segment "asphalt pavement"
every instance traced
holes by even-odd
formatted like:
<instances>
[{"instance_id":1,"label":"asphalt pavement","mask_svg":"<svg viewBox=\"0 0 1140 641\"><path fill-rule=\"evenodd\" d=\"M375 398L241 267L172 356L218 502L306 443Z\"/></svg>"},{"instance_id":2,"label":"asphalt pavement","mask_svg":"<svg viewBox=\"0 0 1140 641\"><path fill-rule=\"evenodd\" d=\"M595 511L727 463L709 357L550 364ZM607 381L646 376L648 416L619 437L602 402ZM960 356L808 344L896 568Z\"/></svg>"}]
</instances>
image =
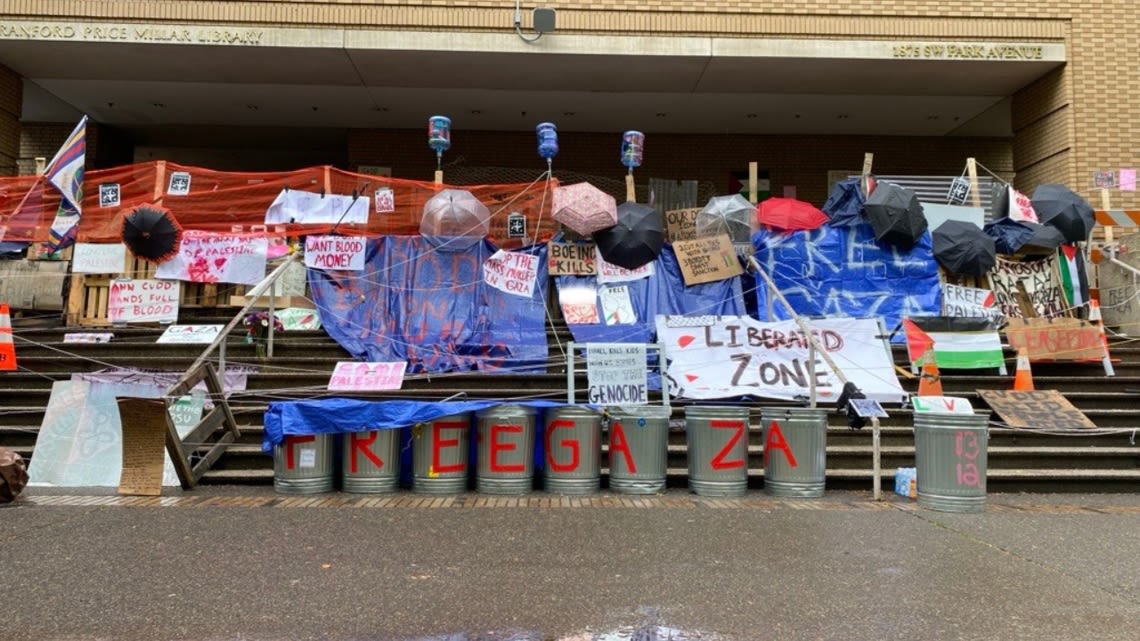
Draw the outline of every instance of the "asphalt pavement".
<instances>
[{"instance_id":1,"label":"asphalt pavement","mask_svg":"<svg viewBox=\"0 0 1140 641\"><path fill-rule=\"evenodd\" d=\"M6 587L0 591L0 638L27 640L301 641L311 639L378 641L660 641L1025 639L1130 640L1140 636L1140 495L989 495L985 514L930 512L895 494L878 503L865 493L829 492L821 499L783 500L753 490L741 499L706 499L680 491L639 499L606 493L572 500L539 493L504 499L471 494L443 499L412 495L283 497L266 488L205 488L157 498L116 497L105 491L27 489L16 504L0 508L0 567Z\"/></svg>"}]
</instances>

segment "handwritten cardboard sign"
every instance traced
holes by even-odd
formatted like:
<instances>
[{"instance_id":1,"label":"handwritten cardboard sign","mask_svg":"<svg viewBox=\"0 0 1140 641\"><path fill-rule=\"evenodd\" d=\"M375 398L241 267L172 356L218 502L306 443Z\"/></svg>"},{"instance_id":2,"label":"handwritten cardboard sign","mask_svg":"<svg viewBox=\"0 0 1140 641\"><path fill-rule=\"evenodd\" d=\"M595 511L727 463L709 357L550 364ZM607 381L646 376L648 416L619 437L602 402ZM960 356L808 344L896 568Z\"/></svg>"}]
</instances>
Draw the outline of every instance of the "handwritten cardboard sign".
<instances>
[{"instance_id":1,"label":"handwritten cardboard sign","mask_svg":"<svg viewBox=\"0 0 1140 641\"><path fill-rule=\"evenodd\" d=\"M644 344L625 344L587 343L587 370L589 403L603 405L634 405L648 403L647 386L647 350Z\"/></svg>"},{"instance_id":2,"label":"handwritten cardboard sign","mask_svg":"<svg viewBox=\"0 0 1140 641\"><path fill-rule=\"evenodd\" d=\"M118 490L118 494L154 496L160 495L163 483L164 457L167 426L167 411L165 401L158 399L125 397L117 399L122 431L122 465Z\"/></svg>"},{"instance_id":3,"label":"handwritten cardboard sign","mask_svg":"<svg viewBox=\"0 0 1140 641\"><path fill-rule=\"evenodd\" d=\"M675 242L673 246L686 286L722 280L739 275L743 272L728 234Z\"/></svg>"},{"instance_id":4,"label":"handwritten cardboard sign","mask_svg":"<svg viewBox=\"0 0 1140 641\"><path fill-rule=\"evenodd\" d=\"M306 267L329 270L363 271L365 262L365 239L358 237L330 236L306 236L304 261Z\"/></svg>"},{"instance_id":5,"label":"handwritten cardboard sign","mask_svg":"<svg viewBox=\"0 0 1140 641\"><path fill-rule=\"evenodd\" d=\"M176 322L180 297L180 282L165 280L127 279L116 279L111 282L108 309L108 319L113 323L148 322Z\"/></svg>"},{"instance_id":6,"label":"handwritten cardboard sign","mask_svg":"<svg viewBox=\"0 0 1140 641\"><path fill-rule=\"evenodd\" d=\"M164 344L209 344L215 340L224 326L220 325L170 325L155 343Z\"/></svg>"},{"instance_id":7,"label":"handwritten cardboard sign","mask_svg":"<svg viewBox=\"0 0 1140 641\"><path fill-rule=\"evenodd\" d=\"M72 261L72 273L119 274L125 270L126 248L122 243L103 243L99 244L87 243L77 243L74 249Z\"/></svg>"},{"instance_id":8,"label":"handwritten cardboard sign","mask_svg":"<svg viewBox=\"0 0 1140 641\"><path fill-rule=\"evenodd\" d=\"M702 208L689 208L685 209L666 211L665 216L668 238L671 243L686 240L691 240L696 238L696 217Z\"/></svg>"},{"instance_id":9,"label":"handwritten cardboard sign","mask_svg":"<svg viewBox=\"0 0 1140 641\"><path fill-rule=\"evenodd\" d=\"M548 246L548 271L550 275L593 275L597 273L596 252L595 244L590 243L564 243L550 242Z\"/></svg>"},{"instance_id":10,"label":"handwritten cardboard sign","mask_svg":"<svg viewBox=\"0 0 1140 641\"><path fill-rule=\"evenodd\" d=\"M955 317L981 317L994 318L1002 316L1002 311L996 304L996 298L991 290L945 284L943 290L943 315Z\"/></svg>"},{"instance_id":11,"label":"handwritten cardboard sign","mask_svg":"<svg viewBox=\"0 0 1140 641\"><path fill-rule=\"evenodd\" d=\"M328 385L328 391L372 391L397 390L401 388L406 368L406 362L369 362L343 361L337 363Z\"/></svg>"},{"instance_id":12,"label":"handwritten cardboard sign","mask_svg":"<svg viewBox=\"0 0 1140 641\"><path fill-rule=\"evenodd\" d=\"M1053 430L1097 428L1095 424L1056 390L1036 390L1030 391L1008 390L978 390L979 395L1010 427L1030 429L1040 429L1045 428Z\"/></svg>"},{"instance_id":13,"label":"handwritten cardboard sign","mask_svg":"<svg viewBox=\"0 0 1140 641\"><path fill-rule=\"evenodd\" d=\"M485 283L498 290L508 294L528 298L533 295L539 264L539 257L523 252L514 252L499 250L485 261L483 265L483 279Z\"/></svg>"},{"instance_id":14,"label":"handwritten cardboard sign","mask_svg":"<svg viewBox=\"0 0 1140 641\"><path fill-rule=\"evenodd\" d=\"M1056 257L1032 261L1011 261L998 257L996 266L988 276L996 298L996 303L1007 318L1021 318L1023 315L1018 304L1018 282L1022 283L1038 316L1044 317L1057 316L1065 312L1067 306L1056 273Z\"/></svg>"},{"instance_id":15,"label":"handwritten cardboard sign","mask_svg":"<svg viewBox=\"0 0 1140 641\"><path fill-rule=\"evenodd\" d=\"M1098 328L1078 319L1064 318L1049 319L1033 318L1031 319L1011 319L1005 331L1010 346L1026 354L1031 362L1064 360L1069 361L1100 361L1105 355L1105 349Z\"/></svg>"}]
</instances>

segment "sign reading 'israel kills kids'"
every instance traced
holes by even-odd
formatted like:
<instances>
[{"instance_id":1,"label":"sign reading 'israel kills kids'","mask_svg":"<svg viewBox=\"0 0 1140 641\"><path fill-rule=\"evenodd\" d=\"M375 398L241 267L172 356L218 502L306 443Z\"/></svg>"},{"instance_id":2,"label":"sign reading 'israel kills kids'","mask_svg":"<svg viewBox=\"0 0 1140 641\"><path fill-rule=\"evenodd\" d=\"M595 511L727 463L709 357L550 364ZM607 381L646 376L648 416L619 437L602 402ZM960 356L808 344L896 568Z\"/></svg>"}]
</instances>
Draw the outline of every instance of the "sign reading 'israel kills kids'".
<instances>
[{"instance_id":1,"label":"sign reading 'israel kills kids'","mask_svg":"<svg viewBox=\"0 0 1140 641\"><path fill-rule=\"evenodd\" d=\"M644 344L621 344L587 343L588 403L602 405L636 405L648 403L647 386L647 350Z\"/></svg>"}]
</instances>

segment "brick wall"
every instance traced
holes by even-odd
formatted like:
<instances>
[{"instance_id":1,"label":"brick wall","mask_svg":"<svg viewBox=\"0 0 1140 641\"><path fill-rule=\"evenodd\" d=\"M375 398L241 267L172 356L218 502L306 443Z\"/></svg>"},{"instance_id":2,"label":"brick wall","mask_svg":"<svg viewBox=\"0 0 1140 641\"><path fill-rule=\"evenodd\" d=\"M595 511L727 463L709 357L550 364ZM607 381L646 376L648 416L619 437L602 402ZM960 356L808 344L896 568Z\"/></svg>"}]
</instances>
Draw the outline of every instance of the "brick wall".
<instances>
[{"instance_id":1,"label":"brick wall","mask_svg":"<svg viewBox=\"0 0 1140 641\"><path fill-rule=\"evenodd\" d=\"M5 176L18 175L17 160L19 153L20 125L19 121L22 103L22 77L6 67L0 66L0 175Z\"/></svg>"}]
</instances>

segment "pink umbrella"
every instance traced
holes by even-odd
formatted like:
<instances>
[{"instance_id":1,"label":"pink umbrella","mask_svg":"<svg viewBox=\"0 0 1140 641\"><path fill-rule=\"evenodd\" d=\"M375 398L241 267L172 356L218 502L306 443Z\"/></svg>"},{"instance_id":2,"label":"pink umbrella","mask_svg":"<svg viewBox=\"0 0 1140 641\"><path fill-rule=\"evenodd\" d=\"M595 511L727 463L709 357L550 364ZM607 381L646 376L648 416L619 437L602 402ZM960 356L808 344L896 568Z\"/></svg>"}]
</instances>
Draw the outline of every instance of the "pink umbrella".
<instances>
[{"instance_id":1,"label":"pink umbrella","mask_svg":"<svg viewBox=\"0 0 1140 641\"><path fill-rule=\"evenodd\" d=\"M759 224L785 231L807 230L816 229L830 220L827 215L809 203L795 199L774 197L761 202L757 210Z\"/></svg>"},{"instance_id":2,"label":"pink umbrella","mask_svg":"<svg viewBox=\"0 0 1140 641\"><path fill-rule=\"evenodd\" d=\"M584 182L572 185L556 187L553 191L553 218L581 235L588 235L594 232L614 226L618 219L616 201L613 197L588 183Z\"/></svg>"}]
</instances>

